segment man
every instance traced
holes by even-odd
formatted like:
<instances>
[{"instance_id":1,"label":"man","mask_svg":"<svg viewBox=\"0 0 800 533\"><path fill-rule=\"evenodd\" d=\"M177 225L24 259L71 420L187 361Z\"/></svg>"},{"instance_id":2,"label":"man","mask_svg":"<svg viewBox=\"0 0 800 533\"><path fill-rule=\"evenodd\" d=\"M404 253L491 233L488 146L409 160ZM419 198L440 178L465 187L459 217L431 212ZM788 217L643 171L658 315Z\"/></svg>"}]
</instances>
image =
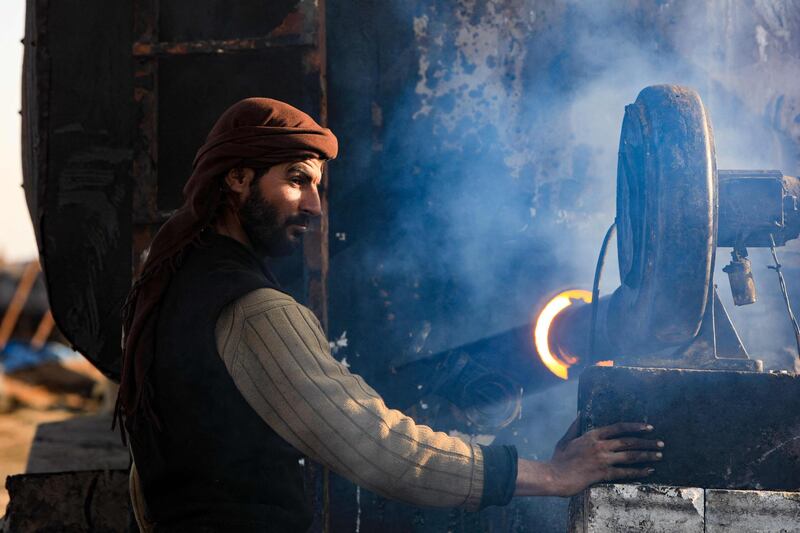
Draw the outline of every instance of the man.
<instances>
[{"instance_id":1,"label":"man","mask_svg":"<svg viewBox=\"0 0 800 533\"><path fill-rule=\"evenodd\" d=\"M376 493L422 506L464 506L470 509L507 504L512 496L571 495L598 481L648 476L653 469L629 466L659 460L661 442L629 436L653 429L640 423L619 424L577 437L575 423L547 463L517 459L515 447L474 445L423 426L386 405L373 389L330 356L327 339L313 314L282 291L261 260L289 253L321 209L318 189L325 161L337 156L336 137L299 110L279 101L252 97L234 105L221 116L195 158L194 171L185 188L186 204L160 229L151 246L140 277L131 292L126 313L124 363L117 413L124 421L136 465L132 477L132 496L142 528L157 531L304 531L311 519L303 492L301 457L307 456Z\"/></svg>"}]
</instances>

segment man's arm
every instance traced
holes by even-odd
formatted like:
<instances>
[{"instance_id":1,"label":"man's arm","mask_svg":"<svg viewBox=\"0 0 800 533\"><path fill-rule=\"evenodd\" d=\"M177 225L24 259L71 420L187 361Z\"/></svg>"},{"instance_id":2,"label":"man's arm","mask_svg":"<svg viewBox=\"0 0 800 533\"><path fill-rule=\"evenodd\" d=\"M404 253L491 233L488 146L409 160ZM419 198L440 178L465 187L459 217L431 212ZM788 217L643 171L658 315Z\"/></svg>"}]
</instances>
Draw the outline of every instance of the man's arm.
<instances>
[{"instance_id":1,"label":"man's arm","mask_svg":"<svg viewBox=\"0 0 800 533\"><path fill-rule=\"evenodd\" d=\"M217 322L216 334L218 350L237 387L254 410L281 436L301 452L347 478L377 493L417 505L451 507L461 505L476 510L484 499L484 449L418 424L400 412L387 408L380 396L360 377L351 373L330 355L328 342L313 314L288 296L270 289L260 289L241 298L222 312ZM494 482L490 485L505 487L508 500L512 495L516 469L516 455L512 461L493 446L486 454L486 459L502 466L492 469L496 476L505 476L511 483Z\"/></svg>"},{"instance_id":2,"label":"man's arm","mask_svg":"<svg viewBox=\"0 0 800 533\"><path fill-rule=\"evenodd\" d=\"M223 311L218 320L216 331L218 350L234 382L249 404L278 434L303 453L349 479L377 493L414 504L428 506L480 508L486 505L507 503L511 496L570 495L597 481L616 479L624 475L640 477L646 472L621 470L612 465L639 459L653 460L653 456L619 454L620 439L611 439L620 428L602 428L575 439L576 425L564 436L550 462L517 460L515 448L506 446L480 447L418 424L397 410L389 409L375 391L330 355L328 342L314 314L287 295L270 289L260 289L243 297ZM629 440L630 449L653 449L655 441ZM626 426L628 433L641 424Z\"/></svg>"}]
</instances>

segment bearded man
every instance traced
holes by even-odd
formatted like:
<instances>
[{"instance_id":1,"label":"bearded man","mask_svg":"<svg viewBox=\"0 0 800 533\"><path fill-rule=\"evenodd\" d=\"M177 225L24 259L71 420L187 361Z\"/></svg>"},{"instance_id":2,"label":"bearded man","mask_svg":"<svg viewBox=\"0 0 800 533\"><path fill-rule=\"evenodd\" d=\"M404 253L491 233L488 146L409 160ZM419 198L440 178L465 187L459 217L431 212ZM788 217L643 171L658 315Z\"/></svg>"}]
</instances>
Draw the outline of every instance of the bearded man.
<instances>
[{"instance_id":1,"label":"bearded man","mask_svg":"<svg viewBox=\"0 0 800 533\"><path fill-rule=\"evenodd\" d=\"M280 101L251 97L232 106L219 119L195 158L193 173L184 189L185 203L157 233L126 305L124 363L116 414L123 422L135 463L131 476L131 496L141 529L148 531L305 531L312 520L304 495L301 459L304 455L378 494L422 506L462 506L474 510L508 503L512 496L571 495L598 481L642 477L653 471L633 464L659 460L662 442L620 435L650 431L652 427L636 423L601 428L578 437L575 423L547 463L519 459L513 446L479 446L431 429L386 406L378 393L331 356L327 339L313 313L282 291L263 260L289 253L321 209L319 190L324 162L337 156L336 137L302 112Z\"/></svg>"}]
</instances>

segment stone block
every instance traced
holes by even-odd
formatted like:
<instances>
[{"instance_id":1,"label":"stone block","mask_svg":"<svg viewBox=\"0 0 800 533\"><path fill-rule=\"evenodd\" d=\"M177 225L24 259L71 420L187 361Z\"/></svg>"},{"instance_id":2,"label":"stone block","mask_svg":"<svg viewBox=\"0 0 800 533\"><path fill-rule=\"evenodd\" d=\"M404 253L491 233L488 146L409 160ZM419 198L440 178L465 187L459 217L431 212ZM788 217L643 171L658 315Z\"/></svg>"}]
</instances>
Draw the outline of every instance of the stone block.
<instances>
[{"instance_id":1,"label":"stone block","mask_svg":"<svg viewBox=\"0 0 800 533\"><path fill-rule=\"evenodd\" d=\"M653 484L710 488L800 491L800 379L793 375L748 372L612 367L591 367L580 377L579 406L582 414L581 431L623 421L644 421L656 427L651 437L665 441L664 459L656 467L656 473L646 480Z\"/></svg>"},{"instance_id":2,"label":"stone block","mask_svg":"<svg viewBox=\"0 0 800 533\"><path fill-rule=\"evenodd\" d=\"M800 531L800 493L794 492L750 491L729 491L709 488L706 492L706 533L785 533Z\"/></svg>"},{"instance_id":3,"label":"stone block","mask_svg":"<svg viewBox=\"0 0 800 533\"><path fill-rule=\"evenodd\" d=\"M751 491L626 484L608 484L591 487L571 500L568 532L573 533L754 533L794 533L800 531L800 493L776 491Z\"/></svg>"},{"instance_id":4,"label":"stone block","mask_svg":"<svg viewBox=\"0 0 800 533\"><path fill-rule=\"evenodd\" d=\"M704 490L697 488L686 488L650 485L614 484L594 486L572 500L570 506L570 533L639 533L645 531L649 533L704 533Z\"/></svg>"}]
</instances>

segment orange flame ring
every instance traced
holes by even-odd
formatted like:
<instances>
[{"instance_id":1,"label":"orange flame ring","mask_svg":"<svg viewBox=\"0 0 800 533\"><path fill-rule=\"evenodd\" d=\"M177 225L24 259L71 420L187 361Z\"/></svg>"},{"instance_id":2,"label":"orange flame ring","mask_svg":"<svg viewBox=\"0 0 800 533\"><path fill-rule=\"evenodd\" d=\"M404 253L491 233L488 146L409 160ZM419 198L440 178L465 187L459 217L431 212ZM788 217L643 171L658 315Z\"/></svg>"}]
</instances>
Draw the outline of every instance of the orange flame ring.
<instances>
[{"instance_id":1,"label":"orange flame ring","mask_svg":"<svg viewBox=\"0 0 800 533\"><path fill-rule=\"evenodd\" d=\"M550 347L549 336L549 331L553 321L558 314L571 305L573 300L581 300L586 303L591 303L592 295L590 291L579 289L574 289L561 292L549 301L538 315L534 330L534 340L537 352L544 365L554 374L562 379L568 380L568 368L578 360L571 357L571 361L566 361L554 354Z\"/></svg>"}]
</instances>

